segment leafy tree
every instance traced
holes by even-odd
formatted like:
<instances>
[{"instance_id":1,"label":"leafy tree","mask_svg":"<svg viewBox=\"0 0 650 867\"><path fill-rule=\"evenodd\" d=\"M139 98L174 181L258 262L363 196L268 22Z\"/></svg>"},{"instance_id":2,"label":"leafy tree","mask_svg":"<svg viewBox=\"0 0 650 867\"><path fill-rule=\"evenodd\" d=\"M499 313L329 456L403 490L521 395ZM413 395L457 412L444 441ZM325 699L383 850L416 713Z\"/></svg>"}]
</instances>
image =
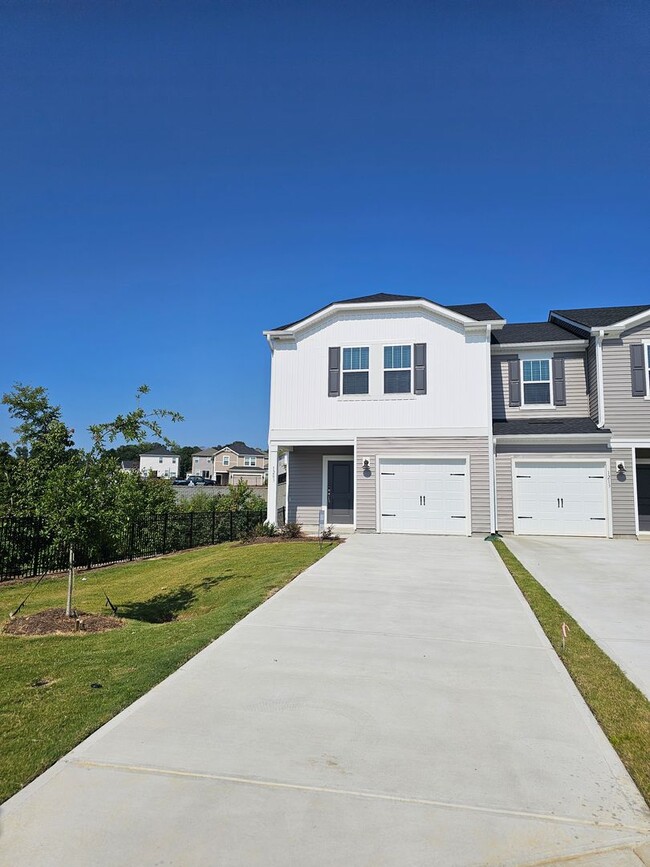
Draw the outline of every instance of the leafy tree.
<instances>
[{"instance_id":1,"label":"leafy tree","mask_svg":"<svg viewBox=\"0 0 650 867\"><path fill-rule=\"evenodd\" d=\"M107 446L121 436L128 442L143 443L148 434L169 443L163 435L162 420L180 421L182 415L163 409L145 410L140 399L150 392L146 385L137 390L135 408L111 421L89 426L93 446L87 450L75 448L72 438L73 431L68 429L61 419L60 407L51 405L45 388L18 384L2 398L11 418L17 421L15 453L10 475L13 499L2 506L5 513L39 516L52 538L65 544L69 552L69 571L66 613L71 615L74 580L74 551L81 546L97 545L117 531L128 515L129 507L136 509L138 488L131 475L122 472L118 460ZM139 504L160 495L158 489L143 483Z\"/></svg>"},{"instance_id":2,"label":"leafy tree","mask_svg":"<svg viewBox=\"0 0 650 867\"><path fill-rule=\"evenodd\" d=\"M192 454L202 449L202 446L184 446L180 447L176 446L174 449L175 453L179 453L179 477L183 478L192 471Z\"/></svg>"},{"instance_id":3,"label":"leafy tree","mask_svg":"<svg viewBox=\"0 0 650 867\"><path fill-rule=\"evenodd\" d=\"M262 510L266 508L266 500L252 490L243 478L235 485L230 485L227 493L214 498L217 502L216 507L218 511L245 511Z\"/></svg>"}]
</instances>

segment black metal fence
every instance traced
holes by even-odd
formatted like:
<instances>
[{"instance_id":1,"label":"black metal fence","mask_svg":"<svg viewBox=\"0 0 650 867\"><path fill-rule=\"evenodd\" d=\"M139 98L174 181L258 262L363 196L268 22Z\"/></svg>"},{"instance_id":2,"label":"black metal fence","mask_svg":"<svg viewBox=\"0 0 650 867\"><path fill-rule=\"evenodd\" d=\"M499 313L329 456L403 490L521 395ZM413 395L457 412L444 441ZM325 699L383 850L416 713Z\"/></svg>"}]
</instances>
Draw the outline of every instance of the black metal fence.
<instances>
[{"instance_id":1,"label":"black metal fence","mask_svg":"<svg viewBox=\"0 0 650 867\"><path fill-rule=\"evenodd\" d=\"M164 513L144 515L130 522L117 532L91 539L82 545L75 547L74 558L76 566L89 568L213 544L240 539L251 533L255 526L266 521L266 512L262 510L253 511ZM65 570L68 565L69 551L67 546L49 535L42 519L34 518L0 519L0 581Z\"/></svg>"}]
</instances>

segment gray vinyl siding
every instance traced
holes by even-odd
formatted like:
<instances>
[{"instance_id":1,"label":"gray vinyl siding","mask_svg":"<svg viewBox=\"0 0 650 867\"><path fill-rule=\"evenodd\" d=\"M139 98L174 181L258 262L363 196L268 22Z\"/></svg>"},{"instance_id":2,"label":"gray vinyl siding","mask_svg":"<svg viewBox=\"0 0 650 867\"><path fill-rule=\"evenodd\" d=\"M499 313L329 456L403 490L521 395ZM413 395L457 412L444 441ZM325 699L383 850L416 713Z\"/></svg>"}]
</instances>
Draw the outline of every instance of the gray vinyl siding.
<instances>
[{"instance_id":1,"label":"gray vinyl siding","mask_svg":"<svg viewBox=\"0 0 650 867\"><path fill-rule=\"evenodd\" d=\"M592 339L587 350L588 397L589 405L589 414L593 421L598 422L598 398L597 375L597 369L596 348L595 341Z\"/></svg>"},{"instance_id":2,"label":"gray vinyl siding","mask_svg":"<svg viewBox=\"0 0 650 867\"><path fill-rule=\"evenodd\" d=\"M353 447L309 446L295 448L290 455L288 480L289 488L289 495L287 520L306 525L317 525L323 497L322 490L323 454L346 454L352 456ZM279 502L278 507L283 504Z\"/></svg>"},{"instance_id":3,"label":"gray vinyl siding","mask_svg":"<svg viewBox=\"0 0 650 867\"><path fill-rule=\"evenodd\" d=\"M358 438L356 457L356 526L357 530L376 531L377 495L377 455L411 458L422 456L469 455L470 463L471 526L472 533L487 533L490 529L490 505L488 460L489 446L487 437L430 438L398 437ZM366 458L369 462L369 470L364 472L363 462Z\"/></svg>"},{"instance_id":4,"label":"gray vinyl siding","mask_svg":"<svg viewBox=\"0 0 650 867\"><path fill-rule=\"evenodd\" d=\"M584 460L603 458L609 458L611 483L612 521L614 535L633 535L635 531L635 512L634 489L631 467L631 450L618 449L612 451L608 445L596 444L590 447L585 445L566 445L556 448L543 444L528 445L497 445L496 464L497 512L497 528L500 532L509 533L514 532L512 475L512 459L531 457ZM616 464L624 460L628 471L625 475L617 475Z\"/></svg>"},{"instance_id":5,"label":"gray vinyl siding","mask_svg":"<svg viewBox=\"0 0 650 867\"><path fill-rule=\"evenodd\" d=\"M650 324L626 332L620 339L606 339L603 343L603 369L605 408L605 427L611 429L613 437L650 439L650 401L642 397L632 397L632 390L629 344L639 343L650 338Z\"/></svg>"},{"instance_id":6,"label":"gray vinyl siding","mask_svg":"<svg viewBox=\"0 0 650 867\"><path fill-rule=\"evenodd\" d=\"M518 356L514 354L510 355L493 355L492 360L492 383L493 419L518 419L549 415L555 418L568 417L587 417L590 411L589 398L587 392L586 357L583 351L576 352L554 352L552 357L565 358L566 405L547 409L538 407L533 408L509 406L509 383L508 362Z\"/></svg>"}]
</instances>

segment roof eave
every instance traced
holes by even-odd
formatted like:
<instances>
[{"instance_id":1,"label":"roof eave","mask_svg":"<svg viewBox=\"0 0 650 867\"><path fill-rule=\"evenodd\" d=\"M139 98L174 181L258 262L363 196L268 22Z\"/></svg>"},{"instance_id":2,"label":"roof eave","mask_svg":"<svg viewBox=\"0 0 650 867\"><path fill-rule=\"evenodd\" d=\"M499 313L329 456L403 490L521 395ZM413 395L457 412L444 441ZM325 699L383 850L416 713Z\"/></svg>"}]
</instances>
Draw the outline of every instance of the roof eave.
<instances>
[{"instance_id":1,"label":"roof eave","mask_svg":"<svg viewBox=\"0 0 650 867\"><path fill-rule=\"evenodd\" d=\"M611 441L611 433L556 434L494 434L494 441L498 444L554 443L565 444L608 443Z\"/></svg>"},{"instance_id":2,"label":"roof eave","mask_svg":"<svg viewBox=\"0 0 650 867\"><path fill-rule=\"evenodd\" d=\"M560 350L567 347L578 347L583 348L589 345L588 339L577 338L573 340L542 341L530 342L522 342L506 344L498 343L492 344L492 350L495 354L499 352L504 353L516 350L521 351L528 349L556 349Z\"/></svg>"}]
</instances>

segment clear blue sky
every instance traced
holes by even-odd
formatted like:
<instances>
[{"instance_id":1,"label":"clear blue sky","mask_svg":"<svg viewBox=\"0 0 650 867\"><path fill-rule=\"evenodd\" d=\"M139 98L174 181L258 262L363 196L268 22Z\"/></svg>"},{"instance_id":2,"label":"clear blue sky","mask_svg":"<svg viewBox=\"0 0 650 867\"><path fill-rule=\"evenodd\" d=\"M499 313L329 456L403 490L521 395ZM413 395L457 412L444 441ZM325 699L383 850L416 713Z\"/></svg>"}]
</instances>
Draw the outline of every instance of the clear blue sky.
<instances>
[{"instance_id":1,"label":"clear blue sky","mask_svg":"<svg viewBox=\"0 0 650 867\"><path fill-rule=\"evenodd\" d=\"M181 411L187 419L171 431L181 443L206 445L236 438L263 445L267 435L269 351L260 331L294 319L334 299L380 291L425 295L442 303L490 302L511 322L546 319L548 308L650 302L650 5L647 1L491 0L436 2L229 0L162 2L27 2L0 2L0 181L1 391L17 380L46 386L77 431L127 408L136 385L151 385L152 403ZM5 410L0 413L0 439L11 437Z\"/></svg>"}]
</instances>

